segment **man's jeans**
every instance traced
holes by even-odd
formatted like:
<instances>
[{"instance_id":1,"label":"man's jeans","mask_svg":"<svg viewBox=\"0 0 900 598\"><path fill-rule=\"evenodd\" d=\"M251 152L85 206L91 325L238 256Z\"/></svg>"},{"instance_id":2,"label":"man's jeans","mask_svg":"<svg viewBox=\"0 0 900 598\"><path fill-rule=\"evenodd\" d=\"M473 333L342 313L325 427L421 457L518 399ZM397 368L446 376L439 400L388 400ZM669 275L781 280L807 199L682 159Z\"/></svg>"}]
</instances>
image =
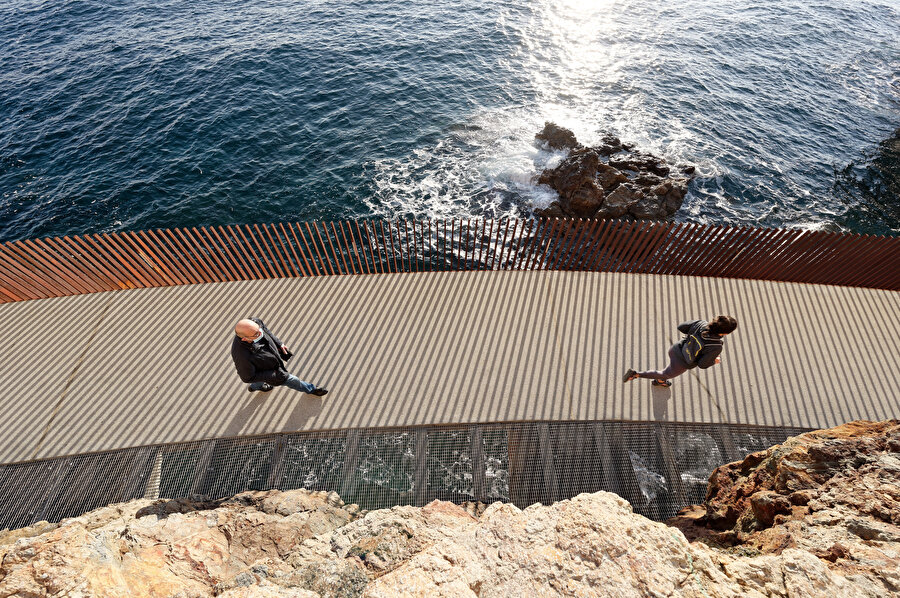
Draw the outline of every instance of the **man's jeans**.
<instances>
[{"instance_id":1,"label":"man's jeans","mask_svg":"<svg viewBox=\"0 0 900 598\"><path fill-rule=\"evenodd\" d=\"M316 387L311 383L301 380L293 375L289 375L284 385L294 390L302 391L306 393L311 393ZM264 383L260 382L254 382L249 385L249 388L253 391L259 391Z\"/></svg>"}]
</instances>

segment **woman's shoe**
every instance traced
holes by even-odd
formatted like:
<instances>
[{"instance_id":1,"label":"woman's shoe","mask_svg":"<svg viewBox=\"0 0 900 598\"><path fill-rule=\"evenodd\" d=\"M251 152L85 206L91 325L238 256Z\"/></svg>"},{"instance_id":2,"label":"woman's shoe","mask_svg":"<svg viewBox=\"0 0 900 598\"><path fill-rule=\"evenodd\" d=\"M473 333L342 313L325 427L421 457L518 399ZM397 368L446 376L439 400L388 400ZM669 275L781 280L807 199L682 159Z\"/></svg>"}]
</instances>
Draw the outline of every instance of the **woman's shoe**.
<instances>
[{"instance_id":1,"label":"woman's shoe","mask_svg":"<svg viewBox=\"0 0 900 598\"><path fill-rule=\"evenodd\" d=\"M668 380L658 380L654 379L651 384L654 386L663 387L667 388L672 386L672 382Z\"/></svg>"}]
</instances>

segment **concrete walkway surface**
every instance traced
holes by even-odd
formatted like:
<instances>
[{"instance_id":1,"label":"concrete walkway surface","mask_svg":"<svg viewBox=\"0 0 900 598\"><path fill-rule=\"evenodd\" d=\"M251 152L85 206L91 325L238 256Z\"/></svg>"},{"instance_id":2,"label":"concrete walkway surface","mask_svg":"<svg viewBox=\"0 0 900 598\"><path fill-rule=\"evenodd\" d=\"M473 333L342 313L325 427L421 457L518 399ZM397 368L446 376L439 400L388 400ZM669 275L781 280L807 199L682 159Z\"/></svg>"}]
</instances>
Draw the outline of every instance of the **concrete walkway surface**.
<instances>
[{"instance_id":1,"label":"concrete walkway surface","mask_svg":"<svg viewBox=\"0 0 900 598\"><path fill-rule=\"evenodd\" d=\"M894 371L900 363L900 293L879 290L727 279L585 272L505 271L338 276L234 282L108 292L0 305L0 326L7 339L0 347L0 463L150 444L286 431L528 420L638 420L827 427L856 419L900 418L900 394ZM246 316L260 317L296 354L288 368L300 377L331 389L320 399L280 387L269 393L248 393L236 374L229 352L234 322ZM720 314L735 315L740 328L726 339L721 365L684 374L668 389L651 388L649 380L621 383L626 367L662 369L680 321Z\"/></svg>"}]
</instances>

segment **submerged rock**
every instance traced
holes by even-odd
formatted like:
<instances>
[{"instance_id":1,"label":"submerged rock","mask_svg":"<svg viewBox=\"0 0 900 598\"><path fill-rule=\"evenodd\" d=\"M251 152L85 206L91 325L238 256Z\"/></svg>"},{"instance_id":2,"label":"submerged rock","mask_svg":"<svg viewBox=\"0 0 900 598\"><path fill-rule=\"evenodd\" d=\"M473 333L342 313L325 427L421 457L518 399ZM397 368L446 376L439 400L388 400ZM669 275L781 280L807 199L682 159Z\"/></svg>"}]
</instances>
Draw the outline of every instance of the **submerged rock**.
<instances>
[{"instance_id":1,"label":"submerged rock","mask_svg":"<svg viewBox=\"0 0 900 598\"><path fill-rule=\"evenodd\" d=\"M672 168L663 160L647 153L636 151L612 135L605 135L598 146L591 148L581 146L571 131L548 122L535 138L551 149L569 149L569 154L556 168L544 170L539 176L538 183L547 185L559 193L559 199L546 208L538 211L538 215L545 216L589 218L593 217L610 218L625 216L644 219L661 219L671 216L681 207L691 175L694 171L693 167L684 167L679 174L672 174Z\"/></svg>"}]
</instances>

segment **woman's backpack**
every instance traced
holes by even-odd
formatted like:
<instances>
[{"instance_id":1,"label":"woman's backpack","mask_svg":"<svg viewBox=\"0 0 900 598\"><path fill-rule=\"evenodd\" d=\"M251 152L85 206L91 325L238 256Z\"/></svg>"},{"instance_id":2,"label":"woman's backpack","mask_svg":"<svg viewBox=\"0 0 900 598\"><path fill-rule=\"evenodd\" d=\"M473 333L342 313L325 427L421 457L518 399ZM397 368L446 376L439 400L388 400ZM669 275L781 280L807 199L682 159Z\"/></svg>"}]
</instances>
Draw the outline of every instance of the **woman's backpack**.
<instances>
[{"instance_id":1,"label":"woman's backpack","mask_svg":"<svg viewBox=\"0 0 900 598\"><path fill-rule=\"evenodd\" d=\"M708 322L700 321L692 326L681 343L681 353L683 358L687 364L692 365L697 363L704 348L710 345L722 345L721 339L717 337L711 337L704 335L708 330Z\"/></svg>"}]
</instances>

